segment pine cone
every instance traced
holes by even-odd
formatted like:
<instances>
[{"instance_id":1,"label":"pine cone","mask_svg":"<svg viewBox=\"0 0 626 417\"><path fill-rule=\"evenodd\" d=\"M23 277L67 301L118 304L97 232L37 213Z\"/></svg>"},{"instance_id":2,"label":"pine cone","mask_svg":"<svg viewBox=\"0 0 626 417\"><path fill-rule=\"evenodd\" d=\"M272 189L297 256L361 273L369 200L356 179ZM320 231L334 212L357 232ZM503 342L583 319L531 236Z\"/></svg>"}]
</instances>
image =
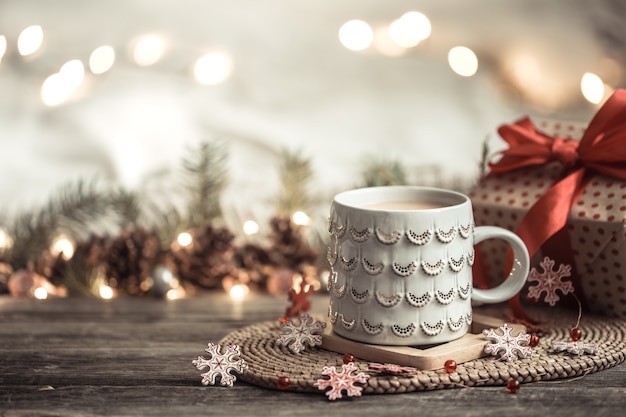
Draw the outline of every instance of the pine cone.
<instances>
[{"instance_id":1,"label":"pine cone","mask_svg":"<svg viewBox=\"0 0 626 417\"><path fill-rule=\"evenodd\" d=\"M248 243L239 248L235 254L235 263L237 267L237 280L242 283L247 285L254 290L266 290L268 280L274 269L271 265L270 254L264 248L259 245Z\"/></svg>"},{"instance_id":2,"label":"pine cone","mask_svg":"<svg viewBox=\"0 0 626 417\"><path fill-rule=\"evenodd\" d=\"M318 254L305 240L301 228L293 223L289 217L277 217L271 219L270 224L272 229L271 240L271 247L269 252L275 265L293 269L299 271L302 265L309 264L314 264L317 258Z\"/></svg>"},{"instance_id":3,"label":"pine cone","mask_svg":"<svg viewBox=\"0 0 626 417\"><path fill-rule=\"evenodd\" d=\"M143 295L149 291L151 284L149 278L160 258L160 247L158 238L141 228L123 230L119 236L111 241L103 257L106 276L109 280L109 285L131 295Z\"/></svg>"},{"instance_id":4,"label":"pine cone","mask_svg":"<svg viewBox=\"0 0 626 417\"><path fill-rule=\"evenodd\" d=\"M234 274L236 269L234 258L235 250L233 243L234 235L226 228L214 228L211 224L191 232L193 240L191 245L179 248L174 251L173 255L179 278L183 281L205 289L214 289L220 287L224 277Z\"/></svg>"}]
</instances>

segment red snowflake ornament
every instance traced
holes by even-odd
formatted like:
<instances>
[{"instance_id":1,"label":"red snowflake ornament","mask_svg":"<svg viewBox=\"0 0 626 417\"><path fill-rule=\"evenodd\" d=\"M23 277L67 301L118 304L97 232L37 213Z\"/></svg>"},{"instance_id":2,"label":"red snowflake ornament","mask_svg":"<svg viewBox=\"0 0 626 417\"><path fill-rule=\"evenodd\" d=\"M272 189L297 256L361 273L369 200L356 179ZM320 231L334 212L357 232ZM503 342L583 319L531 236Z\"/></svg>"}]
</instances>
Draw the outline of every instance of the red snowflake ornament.
<instances>
[{"instance_id":1,"label":"red snowflake ornament","mask_svg":"<svg viewBox=\"0 0 626 417\"><path fill-rule=\"evenodd\" d=\"M208 359L201 356L191 362L199 371L208 368L207 372L201 374L203 385L215 385L217 377L220 376L220 385L232 387L236 377L229 372L234 371L241 374L249 368L247 364L240 356L240 347L237 345L228 345L224 354L220 354L221 346L218 344L208 343L208 347L204 350L212 356Z\"/></svg>"},{"instance_id":2,"label":"red snowflake ornament","mask_svg":"<svg viewBox=\"0 0 626 417\"><path fill-rule=\"evenodd\" d=\"M595 354L598 350L598 344L596 343L577 341L553 341L551 345L553 350L558 351L565 351L572 354L579 355L587 353L591 354Z\"/></svg>"},{"instance_id":3,"label":"red snowflake ornament","mask_svg":"<svg viewBox=\"0 0 626 417\"><path fill-rule=\"evenodd\" d=\"M507 361L513 361L522 358L530 357L532 354L532 349L529 345L530 341L530 334L525 334L520 332L514 336L511 331L515 330L506 323L498 329L503 333L499 334L493 329L487 329L482 332L485 337L493 342L485 345L484 350L487 353Z\"/></svg>"},{"instance_id":4,"label":"red snowflake ornament","mask_svg":"<svg viewBox=\"0 0 626 417\"><path fill-rule=\"evenodd\" d=\"M320 378L313 385L320 390L326 390L329 386L331 389L324 394L332 401L342 398L342 391L345 391L347 396L357 397L361 396L363 387L354 384L365 384L370 376L363 372L354 373L358 368L354 362L350 362L342 365L341 371L337 371L335 366L324 366L322 375L330 377L328 379Z\"/></svg>"},{"instance_id":5,"label":"red snowflake ornament","mask_svg":"<svg viewBox=\"0 0 626 417\"><path fill-rule=\"evenodd\" d=\"M287 346L293 353L298 353L305 349L306 345L313 347L321 345L322 339L321 333L326 326L326 323L315 319L305 313L299 320L299 324L295 322L299 319L291 319L285 322L280 323L282 333L276 341L278 345Z\"/></svg>"},{"instance_id":6,"label":"red snowflake ornament","mask_svg":"<svg viewBox=\"0 0 626 417\"><path fill-rule=\"evenodd\" d=\"M529 298L538 300L543 292L546 292L545 301L553 307L560 298L556 291L559 290L564 295L574 292L573 284L569 281L562 281L562 278L571 276L571 265L560 264L558 270L554 272L555 261L546 256L540 264L544 272L540 274L534 267L530 273L528 279L529 282L537 282L537 285L529 287L528 296Z\"/></svg>"},{"instance_id":7,"label":"red snowflake ornament","mask_svg":"<svg viewBox=\"0 0 626 417\"><path fill-rule=\"evenodd\" d=\"M414 375L419 373L419 369L411 367L402 366L394 364L387 363L383 364L379 363L369 363L367 367L371 370L383 373L394 375Z\"/></svg>"}]
</instances>

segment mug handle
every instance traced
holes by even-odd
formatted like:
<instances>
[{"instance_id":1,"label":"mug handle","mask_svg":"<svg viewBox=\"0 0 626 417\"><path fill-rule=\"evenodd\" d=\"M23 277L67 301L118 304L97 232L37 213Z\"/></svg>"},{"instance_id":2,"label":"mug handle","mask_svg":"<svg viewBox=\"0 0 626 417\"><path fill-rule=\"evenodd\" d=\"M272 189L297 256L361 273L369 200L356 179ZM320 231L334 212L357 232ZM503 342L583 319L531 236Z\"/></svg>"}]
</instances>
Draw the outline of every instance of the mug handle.
<instances>
[{"instance_id":1,"label":"mug handle","mask_svg":"<svg viewBox=\"0 0 626 417\"><path fill-rule=\"evenodd\" d=\"M472 300L479 303L499 303L510 299L522 289L527 279L530 261L527 248L523 241L514 233L501 227L491 226L480 226L475 228L474 233L474 245L484 240L495 238L503 239L510 245L513 251L513 266L507 278L499 285L493 288L487 289L473 289Z\"/></svg>"}]
</instances>

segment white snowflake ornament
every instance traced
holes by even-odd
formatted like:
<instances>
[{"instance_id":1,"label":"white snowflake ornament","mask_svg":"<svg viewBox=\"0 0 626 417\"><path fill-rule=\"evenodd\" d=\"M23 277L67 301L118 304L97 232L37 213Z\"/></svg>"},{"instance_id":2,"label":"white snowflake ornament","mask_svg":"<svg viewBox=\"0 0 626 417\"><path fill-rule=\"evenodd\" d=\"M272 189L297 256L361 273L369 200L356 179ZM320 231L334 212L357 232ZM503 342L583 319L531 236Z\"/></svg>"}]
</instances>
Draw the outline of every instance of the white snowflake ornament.
<instances>
[{"instance_id":1,"label":"white snowflake ornament","mask_svg":"<svg viewBox=\"0 0 626 417\"><path fill-rule=\"evenodd\" d=\"M553 341L551 345L553 350L558 351L565 351L572 354L579 355L586 353L595 354L598 350L598 344L594 343L577 341Z\"/></svg>"},{"instance_id":2,"label":"white snowflake ornament","mask_svg":"<svg viewBox=\"0 0 626 417\"><path fill-rule=\"evenodd\" d=\"M562 278L571 276L571 265L560 264L558 270L554 271L555 261L546 256L540 264L544 272L540 274L534 267L531 271L528 278L528 282L537 282L537 285L529 287L528 292L528 297L533 298L538 300L543 292L546 292L545 302L550 304L553 307L560 298L556 291L559 290L564 295L575 292L572 282L568 281L562 281Z\"/></svg>"},{"instance_id":3,"label":"white snowflake ornament","mask_svg":"<svg viewBox=\"0 0 626 417\"><path fill-rule=\"evenodd\" d=\"M304 350L306 346L313 347L321 345L322 339L321 333L326 326L326 323L315 319L305 313L301 317L296 325L296 319L293 318L286 322L281 324L281 334L276 341L278 345L287 346L293 353L298 353Z\"/></svg>"},{"instance_id":4,"label":"white snowflake ornament","mask_svg":"<svg viewBox=\"0 0 626 417\"><path fill-rule=\"evenodd\" d=\"M482 334L494 343L485 344L484 351L503 360L512 361L522 358L526 358L532 356L532 349L529 345L530 341L530 334L525 334L521 332L514 336L511 331L515 330L506 323L498 329L502 331L502 334L498 334L494 329L489 329L483 330Z\"/></svg>"},{"instance_id":5,"label":"white snowflake ornament","mask_svg":"<svg viewBox=\"0 0 626 417\"><path fill-rule=\"evenodd\" d=\"M342 365L341 371L337 371L335 366L324 366L322 375L330 377L328 379L320 378L313 385L320 390L326 390L329 386L331 389L324 394L332 401L342 398L342 391L345 391L347 396L356 397L361 396L363 387L354 384L365 384L370 376L364 372L352 373L359 370L353 361Z\"/></svg>"},{"instance_id":6,"label":"white snowflake ornament","mask_svg":"<svg viewBox=\"0 0 626 417\"><path fill-rule=\"evenodd\" d=\"M220 385L232 387L236 377L229 372L234 371L241 374L249 368L244 359L240 357L240 347L237 345L227 345L224 355L220 353L221 348L220 344L208 343L208 347L204 350L212 356L208 359L201 356L191 362L199 371L208 368L207 372L201 374L203 385L215 385L217 377L220 376Z\"/></svg>"}]
</instances>

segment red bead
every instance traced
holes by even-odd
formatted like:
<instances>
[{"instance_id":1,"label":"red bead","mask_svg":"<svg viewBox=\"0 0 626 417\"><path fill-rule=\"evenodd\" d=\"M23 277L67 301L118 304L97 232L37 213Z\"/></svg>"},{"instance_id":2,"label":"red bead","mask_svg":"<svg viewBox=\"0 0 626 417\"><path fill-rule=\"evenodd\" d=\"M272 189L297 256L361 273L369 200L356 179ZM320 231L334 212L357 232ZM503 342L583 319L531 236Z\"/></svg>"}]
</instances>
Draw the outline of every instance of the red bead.
<instances>
[{"instance_id":1,"label":"red bead","mask_svg":"<svg viewBox=\"0 0 626 417\"><path fill-rule=\"evenodd\" d=\"M277 380L277 387L282 390L285 390L289 388L290 382L289 378L285 376L279 376Z\"/></svg>"},{"instance_id":2,"label":"red bead","mask_svg":"<svg viewBox=\"0 0 626 417\"><path fill-rule=\"evenodd\" d=\"M533 303L533 304L538 302L540 300L536 297L532 297L526 296L525 298L527 302L532 303Z\"/></svg>"},{"instance_id":3,"label":"red bead","mask_svg":"<svg viewBox=\"0 0 626 417\"><path fill-rule=\"evenodd\" d=\"M355 357L351 354L350 353L346 353L343 357L343 363L346 364L350 363L355 361Z\"/></svg>"},{"instance_id":4,"label":"red bead","mask_svg":"<svg viewBox=\"0 0 626 417\"><path fill-rule=\"evenodd\" d=\"M520 388L520 383L519 381L514 379L510 379L507 384L507 391L510 393L514 394L519 392Z\"/></svg>"},{"instance_id":5,"label":"red bead","mask_svg":"<svg viewBox=\"0 0 626 417\"><path fill-rule=\"evenodd\" d=\"M579 341L582 336L582 332L579 328L575 327L576 328L572 328L570 332L570 339L573 341Z\"/></svg>"},{"instance_id":6,"label":"red bead","mask_svg":"<svg viewBox=\"0 0 626 417\"><path fill-rule=\"evenodd\" d=\"M285 316L281 316L279 320L281 324L284 324L288 322L289 320L290 319Z\"/></svg>"},{"instance_id":7,"label":"red bead","mask_svg":"<svg viewBox=\"0 0 626 417\"><path fill-rule=\"evenodd\" d=\"M529 346L534 348L534 347L538 346L540 342L540 338L535 334L531 334L529 341Z\"/></svg>"},{"instance_id":8,"label":"red bead","mask_svg":"<svg viewBox=\"0 0 626 417\"><path fill-rule=\"evenodd\" d=\"M451 373L456 371L457 365L457 363L453 360L447 360L444 364L444 369L447 373Z\"/></svg>"}]
</instances>

